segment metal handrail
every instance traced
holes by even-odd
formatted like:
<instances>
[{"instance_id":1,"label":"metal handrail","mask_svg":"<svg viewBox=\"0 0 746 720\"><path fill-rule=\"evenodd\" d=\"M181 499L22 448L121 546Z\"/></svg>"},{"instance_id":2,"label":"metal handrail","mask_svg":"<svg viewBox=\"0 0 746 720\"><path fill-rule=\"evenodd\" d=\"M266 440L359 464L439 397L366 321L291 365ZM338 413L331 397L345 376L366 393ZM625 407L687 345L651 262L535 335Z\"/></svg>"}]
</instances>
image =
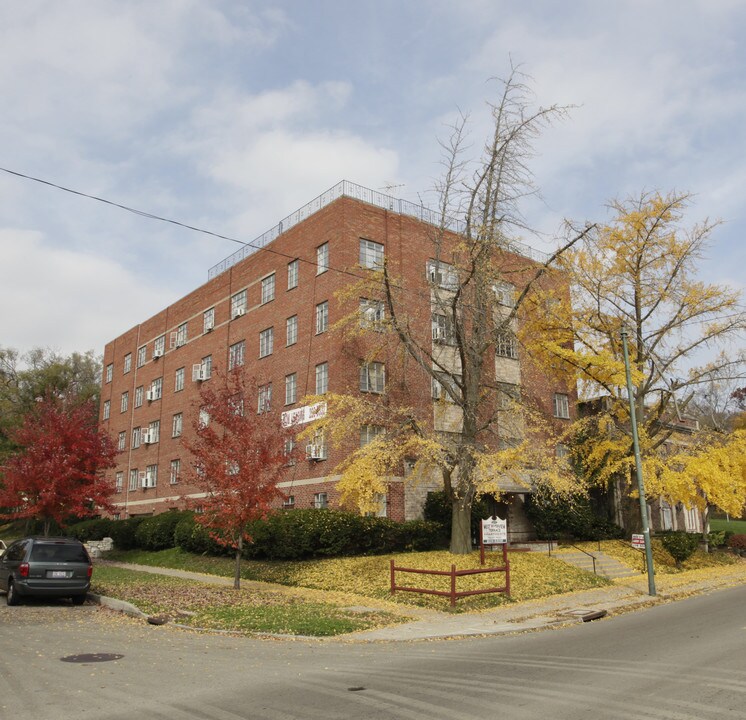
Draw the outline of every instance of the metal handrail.
<instances>
[{"instance_id":1,"label":"metal handrail","mask_svg":"<svg viewBox=\"0 0 746 720\"><path fill-rule=\"evenodd\" d=\"M596 556L589 552L568 541L562 540L556 537L556 539L548 541L548 555L551 556L551 549L552 543L557 543L558 547L561 541L563 545L567 545L591 557L593 565L593 570L594 574L598 574L596 568ZM598 540L599 551L600 553L600 540Z\"/></svg>"},{"instance_id":2,"label":"metal handrail","mask_svg":"<svg viewBox=\"0 0 746 720\"><path fill-rule=\"evenodd\" d=\"M294 212L282 219L278 224L209 269L208 280L215 277L271 242L281 234L341 197L349 197L398 214L410 216L430 225L440 226L442 219L440 213L412 202L394 197L345 180L338 183ZM518 241L510 241L505 246L507 250L535 261L542 263L548 261L549 255ZM464 221L453 218L446 218L445 227L460 235L465 231L466 225Z\"/></svg>"}]
</instances>

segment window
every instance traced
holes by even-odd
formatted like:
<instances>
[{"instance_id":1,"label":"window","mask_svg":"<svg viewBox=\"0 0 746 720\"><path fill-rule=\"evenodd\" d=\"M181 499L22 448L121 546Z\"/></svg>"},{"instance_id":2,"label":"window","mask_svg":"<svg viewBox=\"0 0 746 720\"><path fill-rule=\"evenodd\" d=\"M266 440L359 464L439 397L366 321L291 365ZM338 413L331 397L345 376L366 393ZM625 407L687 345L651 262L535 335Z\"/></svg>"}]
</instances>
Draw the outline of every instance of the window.
<instances>
[{"instance_id":1,"label":"window","mask_svg":"<svg viewBox=\"0 0 746 720\"><path fill-rule=\"evenodd\" d=\"M103 419L105 420L109 419L110 415L110 402L111 401L107 400L103 402Z\"/></svg>"},{"instance_id":2,"label":"window","mask_svg":"<svg viewBox=\"0 0 746 720\"><path fill-rule=\"evenodd\" d=\"M141 367L146 364L146 360L147 346L143 346L138 349L137 354L137 368Z\"/></svg>"},{"instance_id":3,"label":"window","mask_svg":"<svg viewBox=\"0 0 746 720\"><path fill-rule=\"evenodd\" d=\"M124 356L123 367L123 374L127 374L131 371L132 357L132 353L128 353Z\"/></svg>"},{"instance_id":4,"label":"window","mask_svg":"<svg viewBox=\"0 0 746 720\"><path fill-rule=\"evenodd\" d=\"M159 377L154 380L151 384L149 400L158 400L162 398L163 377Z\"/></svg>"},{"instance_id":5,"label":"window","mask_svg":"<svg viewBox=\"0 0 746 720\"><path fill-rule=\"evenodd\" d=\"M157 483L158 468L157 464L147 465L146 472L146 477L144 487L155 487Z\"/></svg>"},{"instance_id":6,"label":"window","mask_svg":"<svg viewBox=\"0 0 746 720\"><path fill-rule=\"evenodd\" d=\"M496 356L513 359L518 359L517 345L517 341L514 333L508 330L501 330L496 335L495 348Z\"/></svg>"},{"instance_id":7,"label":"window","mask_svg":"<svg viewBox=\"0 0 746 720\"><path fill-rule=\"evenodd\" d=\"M172 346L181 347L187 343L188 335L188 323L186 322L178 326L176 332L172 334Z\"/></svg>"},{"instance_id":8,"label":"window","mask_svg":"<svg viewBox=\"0 0 746 720\"><path fill-rule=\"evenodd\" d=\"M122 451L125 450L126 444L126 431L122 431L118 433L118 451Z\"/></svg>"},{"instance_id":9,"label":"window","mask_svg":"<svg viewBox=\"0 0 746 720\"><path fill-rule=\"evenodd\" d=\"M314 493L314 509L324 509L328 508L328 497L326 492Z\"/></svg>"},{"instance_id":10,"label":"window","mask_svg":"<svg viewBox=\"0 0 746 720\"><path fill-rule=\"evenodd\" d=\"M105 372L105 382L109 384L112 380L113 374L113 363L109 363L106 367Z\"/></svg>"},{"instance_id":11,"label":"window","mask_svg":"<svg viewBox=\"0 0 746 720\"><path fill-rule=\"evenodd\" d=\"M135 468L129 470L129 481L128 490L136 490L138 481L138 470Z\"/></svg>"},{"instance_id":12,"label":"window","mask_svg":"<svg viewBox=\"0 0 746 720\"><path fill-rule=\"evenodd\" d=\"M384 260L384 247L382 244L361 238L359 250L359 265L365 268L376 269L382 269Z\"/></svg>"},{"instance_id":13,"label":"window","mask_svg":"<svg viewBox=\"0 0 746 720\"><path fill-rule=\"evenodd\" d=\"M158 358L164 355L165 351L165 335L161 335L156 339L154 343L153 356L154 359Z\"/></svg>"},{"instance_id":14,"label":"window","mask_svg":"<svg viewBox=\"0 0 746 720\"><path fill-rule=\"evenodd\" d=\"M184 390L185 371L185 367L180 367L175 372L175 380L174 391L177 392Z\"/></svg>"},{"instance_id":15,"label":"window","mask_svg":"<svg viewBox=\"0 0 746 720\"><path fill-rule=\"evenodd\" d=\"M170 461L170 484L177 484L179 480L180 472L180 459L174 459Z\"/></svg>"},{"instance_id":16,"label":"window","mask_svg":"<svg viewBox=\"0 0 746 720\"><path fill-rule=\"evenodd\" d=\"M297 373L293 373L285 377L285 405L294 404L297 400Z\"/></svg>"},{"instance_id":17,"label":"window","mask_svg":"<svg viewBox=\"0 0 746 720\"><path fill-rule=\"evenodd\" d=\"M204 408L200 408L198 421L199 427L204 428L208 427L210 422L210 417L209 413L207 409L203 407Z\"/></svg>"},{"instance_id":18,"label":"window","mask_svg":"<svg viewBox=\"0 0 746 720\"><path fill-rule=\"evenodd\" d=\"M203 333L208 333L214 329L215 321L215 308L211 308L203 312Z\"/></svg>"},{"instance_id":19,"label":"window","mask_svg":"<svg viewBox=\"0 0 746 720\"><path fill-rule=\"evenodd\" d=\"M244 315L246 311L247 299L247 293L245 289L235 294L231 298L231 319Z\"/></svg>"},{"instance_id":20,"label":"window","mask_svg":"<svg viewBox=\"0 0 746 720\"><path fill-rule=\"evenodd\" d=\"M237 367L244 365L245 347L245 341L243 340L230 346L229 349L228 370L232 370Z\"/></svg>"},{"instance_id":21,"label":"window","mask_svg":"<svg viewBox=\"0 0 746 720\"><path fill-rule=\"evenodd\" d=\"M297 342L298 328L298 320L297 316L293 316L287 319L286 324L286 337L287 335L286 344L287 346L291 346Z\"/></svg>"},{"instance_id":22,"label":"window","mask_svg":"<svg viewBox=\"0 0 746 720\"><path fill-rule=\"evenodd\" d=\"M121 406L120 408L122 413L126 412L128 409L128 405L129 395L128 391L126 391L122 393L121 398Z\"/></svg>"},{"instance_id":23,"label":"window","mask_svg":"<svg viewBox=\"0 0 746 720\"><path fill-rule=\"evenodd\" d=\"M275 296L275 275L274 273L266 277L261 280L261 303L264 304L273 300Z\"/></svg>"},{"instance_id":24,"label":"window","mask_svg":"<svg viewBox=\"0 0 746 720\"><path fill-rule=\"evenodd\" d=\"M360 323L361 327L377 330L382 330L382 323L385 317L385 306L383 301L360 298L360 312L361 316Z\"/></svg>"},{"instance_id":25,"label":"window","mask_svg":"<svg viewBox=\"0 0 746 720\"><path fill-rule=\"evenodd\" d=\"M363 362L360 367L360 390L366 392L383 393L385 388L385 367L383 363L377 362Z\"/></svg>"},{"instance_id":26,"label":"window","mask_svg":"<svg viewBox=\"0 0 746 720\"><path fill-rule=\"evenodd\" d=\"M180 437L182 433L183 423L183 413L178 413L173 415L172 428L172 437L175 438Z\"/></svg>"},{"instance_id":27,"label":"window","mask_svg":"<svg viewBox=\"0 0 746 720\"><path fill-rule=\"evenodd\" d=\"M159 442L160 424L160 420L150 421L148 432L151 445L152 444Z\"/></svg>"},{"instance_id":28,"label":"window","mask_svg":"<svg viewBox=\"0 0 746 720\"><path fill-rule=\"evenodd\" d=\"M511 307L515 307L515 286L506 282L497 282L494 286L494 290L499 304Z\"/></svg>"},{"instance_id":29,"label":"window","mask_svg":"<svg viewBox=\"0 0 746 720\"><path fill-rule=\"evenodd\" d=\"M141 433L141 427L134 427L132 433L132 449L136 449L140 447Z\"/></svg>"},{"instance_id":30,"label":"window","mask_svg":"<svg viewBox=\"0 0 746 720\"><path fill-rule=\"evenodd\" d=\"M328 390L328 363L326 362L316 365L315 372L315 391L317 395L325 394Z\"/></svg>"},{"instance_id":31,"label":"window","mask_svg":"<svg viewBox=\"0 0 746 720\"><path fill-rule=\"evenodd\" d=\"M567 394L555 393L554 396L553 401L554 417L565 419L570 419L569 404L569 398Z\"/></svg>"},{"instance_id":32,"label":"window","mask_svg":"<svg viewBox=\"0 0 746 720\"><path fill-rule=\"evenodd\" d=\"M260 414L270 411L271 407L272 387L272 383L258 387L258 402L257 413Z\"/></svg>"},{"instance_id":33,"label":"window","mask_svg":"<svg viewBox=\"0 0 746 720\"><path fill-rule=\"evenodd\" d=\"M448 290L455 290L458 286L458 276L455 269L452 265L436 260L429 260L427 264L427 273L429 282L437 287Z\"/></svg>"},{"instance_id":34,"label":"window","mask_svg":"<svg viewBox=\"0 0 746 720\"><path fill-rule=\"evenodd\" d=\"M290 495L283 499L282 509L293 509L295 506L295 499L294 495Z\"/></svg>"},{"instance_id":35,"label":"window","mask_svg":"<svg viewBox=\"0 0 746 720\"><path fill-rule=\"evenodd\" d=\"M445 315L436 313L432 315L431 323L432 327L432 338L434 342L444 344L454 344L455 340L452 319Z\"/></svg>"},{"instance_id":36,"label":"window","mask_svg":"<svg viewBox=\"0 0 746 720\"><path fill-rule=\"evenodd\" d=\"M244 400L241 394L237 393L228 399L228 404L230 409L234 415L239 416L244 416Z\"/></svg>"},{"instance_id":37,"label":"window","mask_svg":"<svg viewBox=\"0 0 746 720\"><path fill-rule=\"evenodd\" d=\"M144 393L144 386L138 386L135 390L135 400L134 404L136 408L141 407L143 403Z\"/></svg>"},{"instance_id":38,"label":"window","mask_svg":"<svg viewBox=\"0 0 746 720\"><path fill-rule=\"evenodd\" d=\"M384 434L385 430L383 426L373 425L362 425L360 431L360 448L374 441L375 439Z\"/></svg>"},{"instance_id":39,"label":"window","mask_svg":"<svg viewBox=\"0 0 746 720\"><path fill-rule=\"evenodd\" d=\"M328 325L328 301L325 301L316 305L316 334L324 333L327 329Z\"/></svg>"},{"instance_id":40,"label":"window","mask_svg":"<svg viewBox=\"0 0 746 720\"><path fill-rule=\"evenodd\" d=\"M317 248L317 275L323 273L327 271L329 266L329 252L328 243L325 243Z\"/></svg>"},{"instance_id":41,"label":"window","mask_svg":"<svg viewBox=\"0 0 746 720\"><path fill-rule=\"evenodd\" d=\"M268 328L260 332L259 337L259 342L260 346L259 353L259 357L262 358L271 355L273 351L273 328Z\"/></svg>"},{"instance_id":42,"label":"window","mask_svg":"<svg viewBox=\"0 0 746 720\"><path fill-rule=\"evenodd\" d=\"M287 289L289 290L297 287L298 285L299 261L296 259L288 263L287 270Z\"/></svg>"},{"instance_id":43,"label":"window","mask_svg":"<svg viewBox=\"0 0 746 720\"><path fill-rule=\"evenodd\" d=\"M202 358L201 363L201 380L207 380L211 378L212 359L211 354Z\"/></svg>"},{"instance_id":44,"label":"window","mask_svg":"<svg viewBox=\"0 0 746 720\"><path fill-rule=\"evenodd\" d=\"M291 437L284 440L284 448L283 453L285 456L292 456L295 450L295 439ZM292 466L296 464L295 458L290 457L287 464Z\"/></svg>"},{"instance_id":45,"label":"window","mask_svg":"<svg viewBox=\"0 0 746 720\"><path fill-rule=\"evenodd\" d=\"M117 471L115 477L115 493L121 493L123 489L123 485L124 471Z\"/></svg>"}]
</instances>

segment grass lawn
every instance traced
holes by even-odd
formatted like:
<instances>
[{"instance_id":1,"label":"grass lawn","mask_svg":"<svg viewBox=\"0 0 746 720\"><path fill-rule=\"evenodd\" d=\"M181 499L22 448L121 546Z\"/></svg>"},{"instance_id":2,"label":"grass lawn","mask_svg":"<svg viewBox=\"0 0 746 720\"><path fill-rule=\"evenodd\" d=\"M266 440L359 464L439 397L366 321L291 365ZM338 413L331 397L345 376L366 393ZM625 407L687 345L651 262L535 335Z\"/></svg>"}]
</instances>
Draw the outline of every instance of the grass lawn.
<instances>
[{"instance_id":1,"label":"grass lawn","mask_svg":"<svg viewBox=\"0 0 746 720\"><path fill-rule=\"evenodd\" d=\"M712 531L731 531L736 534L746 534L746 520L710 519L710 527Z\"/></svg>"},{"instance_id":2,"label":"grass lawn","mask_svg":"<svg viewBox=\"0 0 746 720\"><path fill-rule=\"evenodd\" d=\"M178 622L192 627L239 631L247 631L295 635L330 636L394 624L403 621L403 617L373 608L366 610L353 610L340 604L299 597L297 593L275 592L253 588L236 591L232 588L96 564L91 591L130 602L148 614L167 615Z\"/></svg>"},{"instance_id":3,"label":"grass lawn","mask_svg":"<svg viewBox=\"0 0 746 720\"><path fill-rule=\"evenodd\" d=\"M348 593L367 598L390 601L403 605L414 605L443 610L449 610L449 599L442 597L405 592L390 593L390 558L394 557L397 566L425 569L449 570L453 562L459 569L479 568L479 552L464 556L454 556L444 551L381 556L353 557L285 562L268 562L246 561L242 562L242 578L313 590ZM512 598L499 594L480 595L458 600L456 612L488 608L507 602L518 601L606 585L610 582L538 553L510 553ZM120 561L183 569L231 577L233 572L232 559L192 555L176 549L151 553L140 551L119 552L106 556ZM457 591L504 586L504 573L458 577ZM450 577L402 574L397 576L397 584L444 590L449 590ZM488 563L501 564L502 555L488 554Z\"/></svg>"}]
</instances>

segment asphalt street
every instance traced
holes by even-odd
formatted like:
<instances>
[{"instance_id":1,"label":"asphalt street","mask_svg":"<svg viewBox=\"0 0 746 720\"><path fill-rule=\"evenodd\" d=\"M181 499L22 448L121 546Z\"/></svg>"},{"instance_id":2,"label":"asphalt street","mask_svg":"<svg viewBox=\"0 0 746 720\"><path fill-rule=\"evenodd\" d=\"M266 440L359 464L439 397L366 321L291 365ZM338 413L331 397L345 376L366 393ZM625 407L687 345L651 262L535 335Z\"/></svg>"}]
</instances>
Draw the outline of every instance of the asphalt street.
<instances>
[{"instance_id":1,"label":"asphalt street","mask_svg":"<svg viewBox=\"0 0 746 720\"><path fill-rule=\"evenodd\" d=\"M62 602L6 608L0 599L0 717L36 720L115 720L145 717L172 720L404 718L410 720L449 718L570 719L640 718L654 720L707 720L711 718L746 718L746 587L742 586L585 624L518 635L460 640L358 644L353 641L284 641L197 634L165 626L152 626L90 606L72 607ZM103 662L106 653L120 658Z\"/></svg>"}]
</instances>

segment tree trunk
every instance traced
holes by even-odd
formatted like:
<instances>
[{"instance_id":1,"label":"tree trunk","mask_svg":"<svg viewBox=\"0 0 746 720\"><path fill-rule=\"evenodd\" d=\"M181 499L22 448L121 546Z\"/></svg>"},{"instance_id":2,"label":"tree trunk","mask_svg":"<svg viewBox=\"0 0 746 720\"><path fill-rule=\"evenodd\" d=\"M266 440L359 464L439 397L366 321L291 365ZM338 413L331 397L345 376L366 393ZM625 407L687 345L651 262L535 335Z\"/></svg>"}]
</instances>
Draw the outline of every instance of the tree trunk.
<instances>
[{"instance_id":1,"label":"tree trunk","mask_svg":"<svg viewBox=\"0 0 746 720\"><path fill-rule=\"evenodd\" d=\"M450 547L450 552L454 554L469 554L472 550L471 525L471 502L461 498L452 498L452 527Z\"/></svg>"},{"instance_id":2,"label":"tree trunk","mask_svg":"<svg viewBox=\"0 0 746 720\"><path fill-rule=\"evenodd\" d=\"M44 537L48 537L49 535L50 528L51 524L51 520L47 518L47 519L44 520L43 529L43 533Z\"/></svg>"},{"instance_id":3,"label":"tree trunk","mask_svg":"<svg viewBox=\"0 0 746 720\"><path fill-rule=\"evenodd\" d=\"M234 579L234 583L233 587L237 590L240 589L240 582L241 560L242 551L243 543L243 537L244 536L240 535L236 546L235 565Z\"/></svg>"}]
</instances>

